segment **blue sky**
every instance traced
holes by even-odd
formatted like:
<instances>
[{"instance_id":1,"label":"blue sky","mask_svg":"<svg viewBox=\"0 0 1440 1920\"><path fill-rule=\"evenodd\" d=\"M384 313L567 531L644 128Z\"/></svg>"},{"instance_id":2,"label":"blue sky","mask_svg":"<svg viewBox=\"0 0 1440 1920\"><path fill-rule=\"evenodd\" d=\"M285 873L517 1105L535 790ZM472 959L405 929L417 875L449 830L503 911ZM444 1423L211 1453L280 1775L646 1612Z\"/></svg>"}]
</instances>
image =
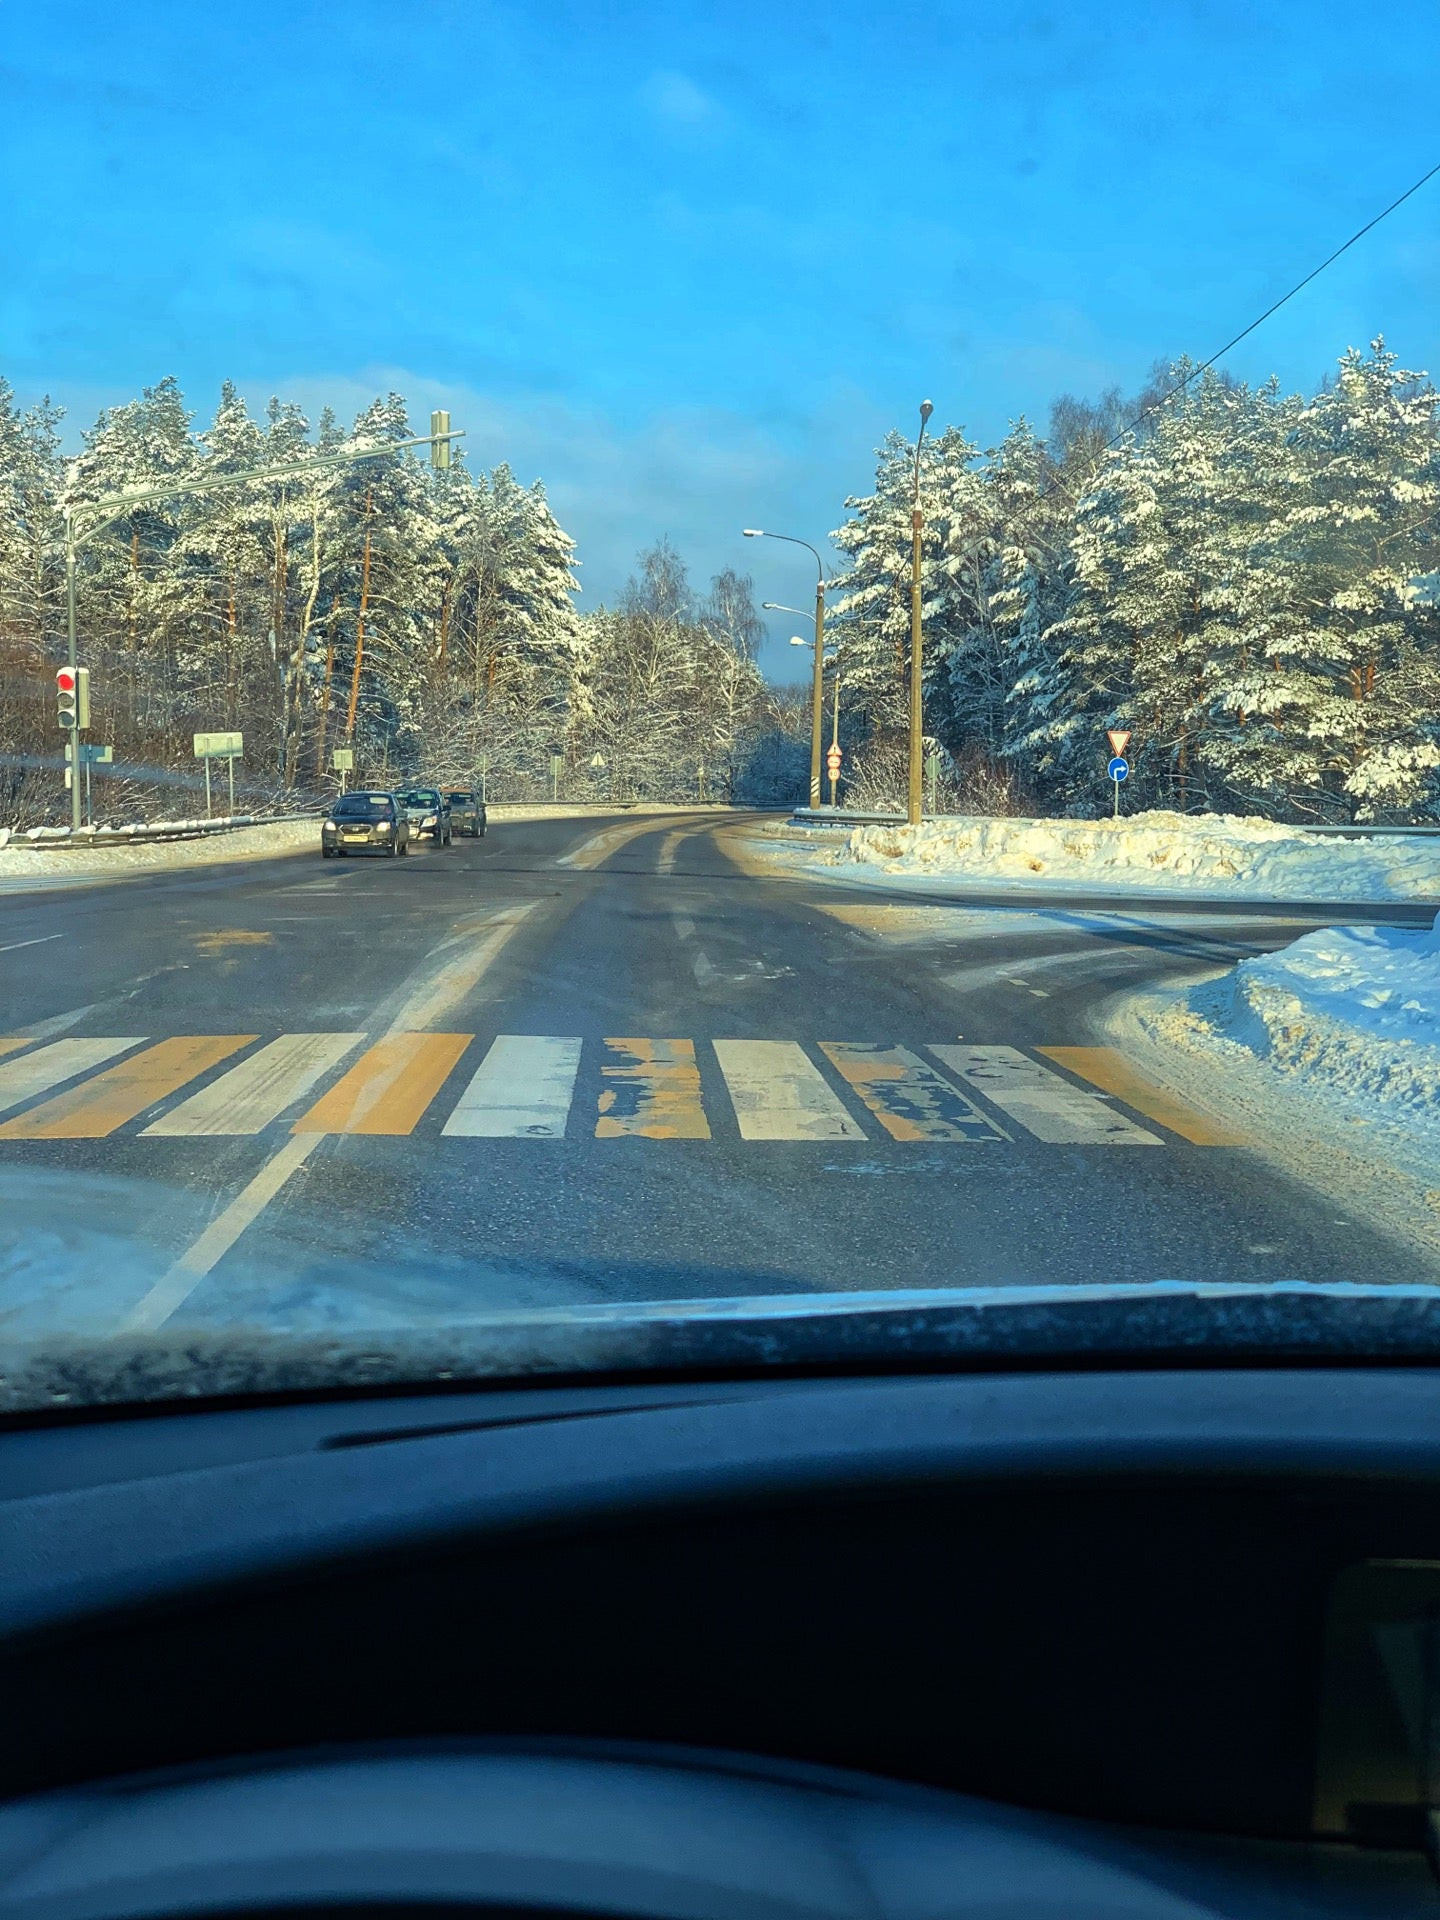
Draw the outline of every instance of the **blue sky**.
<instances>
[{"instance_id":1,"label":"blue sky","mask_svg":"<svg viewBox=\"0 0 1440 1920\"><path fill-rule=\"evenodd\" d=\"M1440 25L1435 0L1395 0L1381 24L1347 2L989 0L989 4L673 5L260 0L114 5L9 0L0 50L0 370L28 400L46 389L70 409L73 435L104 405L174 372L202 419L228 374L258 409L272 391L351 414L379 389L398 386L420 415L448 404L475 461L541 477L580 550L586 604L615 593L640 545L668 533L699 581L726 562L754 570L759 597L806 603L809 560L792 549L739 539L741 524L769 525L819 542L872 472L872 449L890 424L910 428L919 398L987 444L1022 412L1042 423L1055 393L1137 385L1157 355L1210 352L1440 156L1432 104ZM1440 181L1436 181L1235 353L1233 371L1309 387L1341 350L1383 331L1406 365L1440 371ZM766 664L789 674L782 616Z\"/></svg>"}]
</instances>

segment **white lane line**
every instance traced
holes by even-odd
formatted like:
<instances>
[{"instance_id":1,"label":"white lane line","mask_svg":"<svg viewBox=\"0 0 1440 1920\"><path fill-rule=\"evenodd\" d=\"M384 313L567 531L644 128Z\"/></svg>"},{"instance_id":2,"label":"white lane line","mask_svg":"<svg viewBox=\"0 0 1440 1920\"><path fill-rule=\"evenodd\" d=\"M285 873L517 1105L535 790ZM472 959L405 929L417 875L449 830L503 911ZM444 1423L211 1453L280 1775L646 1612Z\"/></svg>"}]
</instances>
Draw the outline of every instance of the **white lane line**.
<instances>
[{"instance_id":1,"label":"white lane line","mask_svg":"<svg viewBox=\"0 0 1440 1920\"><path fill-rule=\"evenodd\" d=\"M225 1255L303 1163L328 1136L319 1133L291 1136L280 1150L270 1158L249 1183L142 1298L116 1331L121 1333L152 1331L164 1324Z\"/></svg>"},{"instance_id":2,"label":"white lane line","mask_svg":"<svg viewBox=\"0 0 1440 1920\"><path fill-rule=\"evenodd\" d=\"M1003 1046L957 1046L932 1044L928 1051L1041 1141L1049 1143L1130 1146L1162 1146L1164 1142L1106 1105L1100 1097L1074 1085L1014 1048Z\"/></svg>"},{"instance_id":3,"label":"white lane line","mask_svg":"<svg viewBox=\"0 0 1440 1920\"><path fill-rule=\"evenodd\" d=\"M734 1107L741 1136L747 1140L865 1140L865 1134L797 1042L716 1039L713 1046Z\"/></svg>"},{"instance_id":4,"label":"white lane line","mask_svg":"<svg viewBox=\"0 0 1440 1920\"><path fill-rule=\"evenodd\" d=\"M674 925L677 936L682 941L686 941L694 936L696 929L694 920L684 916L674 916Z\"/></svg>"},{"instance_id":5,"label":"white lane line","mask_svg":"<svg viewBox=\"0 0 1440 1920\"><path fill-rule=\"evenodd\" d=\"M22 1105L25 1101L66 1081L88 1072L128 1050L144 1045L144 1036L62 1040L50 1043L0 1067L0 1112Z\"/></svg>"},{"instance_id":6,"label":"white lane line","mask_svg":"<svg viewBox=\"0 0 1440 1920\"><path fill-rule=\"evenodd\" d=\"M460 949L454 958L443 959L438 968L406 991L387 1029L392 1032L427 1031L444 1018L471 992L538 901L510 907L464 931L435 950L438 956ZM477 931L483 936L471 946Z\"/></svg>"},{"instance_id":7,"label":"white lane line","mask_svg":"<svg viewBox=\"0 0 1440 1920\"><path fill-rule=\"evenodd\" d=\"M703 952L697 950L692 959L692 968L697 984L704 986L715 976L716 970L710 960Z\"/></svg>"},{"instance_id":8,"label":"white lane line","mask_svg":"<svg viewBox=\"0 0 1440 1920\"><path fill-rule=\"evenodd\" d=\"M502 1035L496 1038L443 1128L443 1135L469 1137L563 1138L581 1057L581 1039L576 1037Z\"/></svg>"},{"instance_id":9,"label":"white lane line","mask_svg":"<svg viewBox=\"0 0 1440 1920\"><path fill-rule=\"evenodd\" d=\"M320 1078L366 1038L364 1033L320 1032L283 1034L143 1130L144 1134L177 1137L206 1136L247 1136L257 1134L310 1091Z\"/></svg>"},{"instance_id":10,"label":"white lane line","mask_svg":"<svg viewBox=\"0 0 1440 1920\"><path fill-rule=\"evenodd\" d=\"M154 1330L169 1318L283 1188L291 1176L329 1135L320 1132L291 1135L224 1211L146 1294L123 1325L122 1331ZM499 915L488 938L457 961L444 963L438 975L433 971L407 993L392 997L389 1006L400 1005L389 1031L422 1027L470 991L536 902Z\"/></svg>"},{"instance_id":11,"label":"white lane line","mask_svg":"<svg viewBox=\"0 0 1440 1920\"><path fill-rule=\"evenodd\" d=\"M580 870L592 870L634 839L659 830L659 822L653 816L644 822L608 828L591 837L556 862L559 867Z\"/></svg>"},{"instance_id":12,"label":"white lane line","mask_svg":"<svg viewBox=\"0 0 1440 1920\"><path fill-rule=\"evenodd\" d=\"M50 935L37 937L27 940L10 943L4 946L0 946L0 953L12 952L39 944L43 944L64 937L62 933L57 932Z\"/></svg>"}]
</instances>

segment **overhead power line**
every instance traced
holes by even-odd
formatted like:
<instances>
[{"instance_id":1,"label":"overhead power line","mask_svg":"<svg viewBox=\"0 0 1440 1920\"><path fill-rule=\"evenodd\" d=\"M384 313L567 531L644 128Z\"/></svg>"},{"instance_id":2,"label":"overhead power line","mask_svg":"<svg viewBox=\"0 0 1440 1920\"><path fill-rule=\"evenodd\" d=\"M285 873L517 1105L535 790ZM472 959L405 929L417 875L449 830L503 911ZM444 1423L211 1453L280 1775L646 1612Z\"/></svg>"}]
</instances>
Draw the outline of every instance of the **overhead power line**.
<instances>
[{"instance_id":1,"label":"overhead power line","mask_svg":"<svg viewBox=\"0 0 1440 1920\"><path fill-rule=\"evenodd\" d=\"M1102 452L1111 448L1190 384L1199 375L1213 366L1336 261L1351 247L1402 205L1440 172L1438 162L1380 212L1362 226L1267 309L1173 387L1148 406L1106 442Z\"/></svg>"}]
</instances>

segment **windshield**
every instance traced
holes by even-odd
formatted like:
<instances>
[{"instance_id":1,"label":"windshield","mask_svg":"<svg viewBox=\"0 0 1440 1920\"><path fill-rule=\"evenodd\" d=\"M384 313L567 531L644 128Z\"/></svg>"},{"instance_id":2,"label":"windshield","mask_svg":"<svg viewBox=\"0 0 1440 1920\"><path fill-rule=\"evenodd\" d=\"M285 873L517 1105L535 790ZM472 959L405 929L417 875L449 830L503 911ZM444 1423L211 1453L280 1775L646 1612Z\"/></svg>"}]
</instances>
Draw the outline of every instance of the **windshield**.
<instances>
[{"instance_id":1,"label":"windshield","mask_svg":"<svg viewBox=\"0 0 1440 1920\"><path fill-rule=\"evenodd\" d=\"M806 1365L841 1321L890 1363L937 1296L990 1314L1001 1295L1056 1314L1085 1289L1240 1288L1432 1287L1440 1276L1440 175L1399 89L1432 71L1440 12L1407 0L1385 22L1404 75L1357 57L1353 8L1075 5L720 7L141 7L64 0L7 14L6 266L0 310L0 1405L17 1356L115 1355L115 1393L150 1394L143 1355L166 1341L200 1397L254 1350L359 1383L392 1342L425 1382L469 1369L701 1367L726 1326L756 1367Z\"/></svg>"},{"instance_id":2,"label":"windshield","mask_svg":"<svg viewBox=\"0 0 1440 1920\"><path fill-rule=\"evenodd\" d=\"M334 804L332 811L336 818L386 819L394 816L394 803L389 795L379 794L372 795L352 794L340 798Z\"/></svg>"}]
</instances>

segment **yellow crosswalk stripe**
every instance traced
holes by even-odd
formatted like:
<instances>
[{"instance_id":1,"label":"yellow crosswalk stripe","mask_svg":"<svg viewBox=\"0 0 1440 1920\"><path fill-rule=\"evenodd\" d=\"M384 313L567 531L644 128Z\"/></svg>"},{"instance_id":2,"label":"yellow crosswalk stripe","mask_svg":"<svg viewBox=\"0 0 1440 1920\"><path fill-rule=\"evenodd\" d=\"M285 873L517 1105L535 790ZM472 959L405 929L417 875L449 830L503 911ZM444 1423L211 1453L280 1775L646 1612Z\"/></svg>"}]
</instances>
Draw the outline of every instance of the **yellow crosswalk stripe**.
<instances>
[{"instance_id":1,"label":"yellow crosswalk stripe","mask_svg":"<svg viewBox=\"0 0 1440 1920\"><path fill-rule=\"evenodd\" d=\"M930 1065L905 1047L865 1043L821 1042L822 1050L892 1138L901 1141L976 1141L1009 1138Z\"/></svg>"},{"instance_id":2,"label":"yellow crosswalk stripe","mask_svg":"<svg viewBox=\"0 0 1440 1920\"><path fill-rule=\"evenodd\" d=\"M113 1067L0 1125L0 1138L23 1139L70 1138L104 1138L222 1060L254 1042L255 1035L185 1036L161 1041Z\"/></svg>"},{"instance_id":3,"label":"yellow crosswalk stripe","mask_svg":"<svg viewBox=\"0 0 1440 1920\"><path fill-rule=\"evenodd\" d=\"M144 1044L144 1036L60 1040L40 1047L0 1066L0 1113L23 1105L29 1100L99 1067L119 1054Z\"/></svg>"},{"instance_id":4,"label":"yellow crosswalk stripe","mask_svg":"<svg viewBox=\"0 0 1440 1920\"><path fill-rule=\"evenodd\" d=\"M1035 1049L1081 1078L1124 1101L1130 1107L1196 1145L1243 1146L1249 1144L1245 1136L1189 1106L1169 1092L1140 1077L1120 1050L1103 1047L1050 1046Z\"/></svg>"},{"instance_id":5,"label":"yellow crosswalk stripe","mask_svg":"<svg viewBox=\"0 0 1440 1920\"><path fill-rule=\"evenodd\" d=\"M332 1133L405 1136L411 1133L469 1045L473 1035L400 1032L388 1034L371 1046L333 1088L323 1095L291 1129L296 1133Z\"/></svg>"},{"instance_id":6,"label":"yellow crosswalk stripe","mask_svg":"<svg viewBox=\"0 0 1440 1920\"><path fill-rule=\"evenodd\" d=\"M606 1083L600 1097L596 1138L635 1136L653 1139L710 1139L710 1129L702 1106L700 1077L692 1040L609 1039L605 1043L612 1057L601 1069Z\"/></svg>"},{"instance_id":7,"label":"yellow crosswalk stripe","mask_svg":"<svg viewBox=\"0 0 1440 1920\"><path fill-rule=\"evenodd\" d=\"M928 1051L1043 1143L1061 1144L1161 1146L1163 1142L1094 1095L1012 1047L932 1044Z\"/></svg>"},{"instance_id":8,"label":"yellow crosswalk stripe","mask_svg":"<svg viewBox=\"0 0 1440 1920\"><path fill-rule=\"evenodd\" d=\"M148 1136L255 1136L310 1092L325 1074L365 1039L364 1033L293 1033L278 1037L143 1130Z\"/></svg>"},{"instance_id":9,"label":"yellow crosswalk stripe","mask_svg":"<svg viewBox=\"0 0 1440 1920\"><path fill-rule=\"evenodd\" d=\"M796 1042L718 1039L712 1043L735 1110L741 1137L747 1140L864 1140L864 1132Z\"/></svg>"}]
</instances>

